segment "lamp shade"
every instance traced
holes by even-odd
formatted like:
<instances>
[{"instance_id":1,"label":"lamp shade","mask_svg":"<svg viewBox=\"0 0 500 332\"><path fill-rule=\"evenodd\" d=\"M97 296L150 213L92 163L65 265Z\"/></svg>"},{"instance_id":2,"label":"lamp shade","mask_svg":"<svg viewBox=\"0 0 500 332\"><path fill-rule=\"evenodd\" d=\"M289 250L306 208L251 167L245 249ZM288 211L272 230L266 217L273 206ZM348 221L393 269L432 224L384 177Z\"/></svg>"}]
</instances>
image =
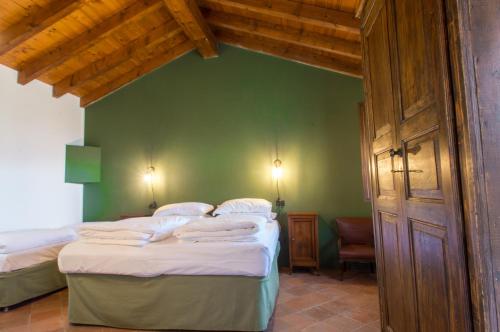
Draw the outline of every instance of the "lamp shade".
<instances>
[{"instance_id":1,"label":"lamp shade","mask_svg":"<svg viewBox=\"0 0 500 332\"><path fill-rule=\"evenodd\" d=\"M65 183L76 183L80 184L89 183L96 183L101 181L101 147L85 146L80 146L66 145Z\"/></svg>"}]
</instances>

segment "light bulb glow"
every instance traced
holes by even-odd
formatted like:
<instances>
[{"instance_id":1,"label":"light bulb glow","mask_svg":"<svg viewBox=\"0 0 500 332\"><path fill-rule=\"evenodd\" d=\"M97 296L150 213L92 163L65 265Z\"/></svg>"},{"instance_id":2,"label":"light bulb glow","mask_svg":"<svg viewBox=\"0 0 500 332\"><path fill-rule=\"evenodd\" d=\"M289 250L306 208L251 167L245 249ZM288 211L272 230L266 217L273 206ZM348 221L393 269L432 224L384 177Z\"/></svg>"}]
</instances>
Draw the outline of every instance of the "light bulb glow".
<instances>
[{"instance_id":1,"label":"light bulb glow","mask_svg":"<svg viewBox=\"0 0 500 332\"><path fill-rule=\"evenodd\" d=\"M283 170L281 166L281 160L277 159L273 162L274 165L272 169L272 175L273 179L278 180L283 176Z\"/></svg>"},{"instance_id":2,"label":"light bulb glow","mask_svg":"<svg viewBox=\"0 0 500 332\"><path fill-rule=\"evenodd\" d=\"M154 182L154 167L149 167L145 174L143 178L145 182L149 184Z\"/></svg>"},{"instance_id":3,"label":"light bulb glow","mask_svg":"<svg viewBox=\"0 0 500 332\"><path fill-rule=\"evenodd\" d=\"M280 179L282 177L283 173L283 171L281 167L273 167L272 172L272 177L275 179Z\"/></svg>"}]
</instances>

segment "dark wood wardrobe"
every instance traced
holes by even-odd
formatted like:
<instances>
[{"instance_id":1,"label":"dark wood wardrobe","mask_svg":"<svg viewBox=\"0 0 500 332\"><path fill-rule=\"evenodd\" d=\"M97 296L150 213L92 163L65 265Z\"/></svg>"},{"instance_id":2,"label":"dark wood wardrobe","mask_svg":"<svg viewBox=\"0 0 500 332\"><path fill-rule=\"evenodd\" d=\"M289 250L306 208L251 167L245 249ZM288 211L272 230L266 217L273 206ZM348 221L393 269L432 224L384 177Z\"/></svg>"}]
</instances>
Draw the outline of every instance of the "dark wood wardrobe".
<instances>
[{"instance_id":1,"label":"dark wood wardrobe","mask_svg":"<svg viewBox=\"0 0 500 332\"><path fill-rule=\"evenodd\" d=\"M382 326L384 331L403 332L419 331L438 332L472 331L471 307L462 204L455 120L455 113L445 0L375 0L368 2L364 10L362 29L363 67L368 130L374 230L377 250L377 274L379 282Z\"/></svg>"}]
</instances>

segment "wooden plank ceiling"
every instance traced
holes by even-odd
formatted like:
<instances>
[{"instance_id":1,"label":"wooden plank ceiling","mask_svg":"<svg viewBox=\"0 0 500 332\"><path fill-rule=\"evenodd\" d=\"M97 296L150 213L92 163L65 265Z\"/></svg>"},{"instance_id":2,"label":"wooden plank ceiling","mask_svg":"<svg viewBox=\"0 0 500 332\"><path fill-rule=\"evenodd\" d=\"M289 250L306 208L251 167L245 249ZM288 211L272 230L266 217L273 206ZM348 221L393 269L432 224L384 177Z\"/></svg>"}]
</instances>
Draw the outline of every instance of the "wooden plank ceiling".
<instances>
[{"instance_id":1,"label":"wooden plank ceiling","mask_svg":"<svg viewBox=\"0 0 500 332\"><path fill-rule=\"evenodd\" d=\"M218 42L268 54L356 77L361 77L360 23L357 17L364 0L2 0L0 4L0 63L18 71L18 83L25 84L37 79L52 85L54 98L69 93L79 97L82 106L88 105L141 76L195 49L206 59L218 56L217 46Z\"/></svg>"}]
</instances>

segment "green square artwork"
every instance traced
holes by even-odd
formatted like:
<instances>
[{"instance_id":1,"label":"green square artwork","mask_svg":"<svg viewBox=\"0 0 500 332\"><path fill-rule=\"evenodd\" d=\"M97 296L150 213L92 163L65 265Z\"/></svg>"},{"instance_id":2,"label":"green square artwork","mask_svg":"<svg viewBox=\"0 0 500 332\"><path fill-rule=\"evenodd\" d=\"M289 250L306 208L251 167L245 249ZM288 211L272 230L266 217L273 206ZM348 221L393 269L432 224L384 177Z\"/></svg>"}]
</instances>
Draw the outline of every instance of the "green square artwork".
<instances>
[{"instance_id":1,"label":"green square artwork","mask_svg":"<svg viewBox=\"0 0 500 332\"><path fill-rule=\"evenodd\" d=\"M87 183L96 183L101 181L101 147L66 145L66 152L65 183L76 183L80 184Z\"/></svg>"}]
</instances>

